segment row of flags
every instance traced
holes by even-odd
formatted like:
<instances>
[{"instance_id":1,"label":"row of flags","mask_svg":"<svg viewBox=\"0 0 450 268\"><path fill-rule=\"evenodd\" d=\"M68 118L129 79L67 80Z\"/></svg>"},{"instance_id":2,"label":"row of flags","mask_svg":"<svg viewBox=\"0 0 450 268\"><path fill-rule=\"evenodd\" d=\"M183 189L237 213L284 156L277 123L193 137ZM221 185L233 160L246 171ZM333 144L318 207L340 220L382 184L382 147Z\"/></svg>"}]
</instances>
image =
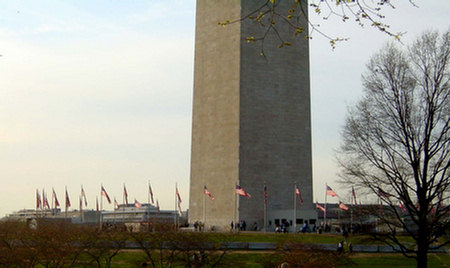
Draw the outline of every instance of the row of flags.
<instances>
[{"instance_id":1,"label":"row of flags","mask_svg":"<svg viewBox=\"0 0 450 268\"><path fill-rule=\"evenodd\" d=\"M42 199L38 190L36 190L36 208L39 209L46 209L44 208L50 209L50 204L47 197L45 190L42 191ZM52 202L54 202L55 207L60 207L60 204L55 191L52 187ZM66 187L65 192L65 204L66 208L70 207L71 205L70 200L67 189Z\"/></svg>"},{"instance_id":2,"label":"row of flags","mask_svg":"<svg viewBox=\"0 0 450 268\"><path fill-rule=\"evenodd\" d=\"M40 209L42 210L46 209L50 209L50 205L44 188L42 191L42 197L38 189L36 192L36 210ZM88 205L86 193L85 192L83 186L81 186L80 205L80 209L82 209L83 203L85 207ZM56 194L54 188L52 188L52 205L56 208L61 206ZM177 206L181 214L182 211L181 206L182 200L177 185L176 187L176 192ZM108 203L111 204L111 199L102 184L101 187L100 196L105 197ZM66 211L71 205L69 194L66 186L65 193L65 205ZM123 192L124 200L127 207L129 205L128 200L128 192L124 183ZM154 194L151 186L149 182L149 198L152 204L155 204ZM142 204L136 199L134 201L134 206L137 208L141 208ZM120 208L119 203L114 196L114 205L116 209ZM159 201L156 200L156 206L159 214L160 210ZM98 212L99 206L98 198L96 198L96 208ZM211 193L212 200L214 198Z\"/></svg>"},{"instance_id":3,"label":"row of flags","mask_svg":"<svg viewBox=\"0 0 450 268\"><path fill-rule=\"evenodd\" d=\"M381 214L384 214L384 207L381 201L382 198L389 199L392 195L386 192L380 188L378 188L377 194L380 199L380 208ZM339 197L338 195L330 186L326 185L326 195L334 197ZM352 193L351 191L353 201L354 201L355 206L358 206L358 204L355 191L353 185L352 187ZM404 214L405 212L406 214L406 208L404 204L400 201L398 201L398 206ZM343 203L343 202L339 200L339 208L343 210L349 210L348 206ZM316 208L321 210L325 212L325 208L316 202ZM361 209L361 203L360 201L359 206Z\"/></svg>"},{"instance_id":4,"label":"row of flags","mask_svg":"<svg viewBox=\"0 0 450 268\"><path fill-rule=\"evenodd\" d=\"M338 195L330 186L326 185L326 195L328 196L335 197L339 197ZM340 200L339 201L338 207L343 210L347 210L349 209L347 205L345 205L345 203ZM354 195L354 190L352 186L352 192L354 196L354 197L356 201L356 195ZM325 211L325 208L319 208L320 210ZM316 208L318 206L317 202L316 204Z\"/></svg>"},{"instance_id":5,"label":"row of flags","mask_svg":"<svg viewBox=\"0 0 450 268\"><path fill-rule=\"evenodd\" d=\"M251 198L251 194L246 191L245 190L244 188L236 184L235 193L238 194L238 195L246 197L247 199ZM298 197L300 201L300 204L303 205L303 199L299 188L296 184L295 187L295 193ZM209 196L210 200L214 200L215 199L213 194L209 191L206 185L204 187L204 194L208 196ZM264 203L267 204L268 194L267 187L264 183Z\"/></svg>"},{"instance_id":6,"label":"row of flags","mask_svg":"<svg viewBox=\"0 0 450 268\"><path fill-rule=\"evenodd\" d=\"M235 193L248 199L251 198L251 194L246 191L240 185L236 185ZM340 197L330 186L326 185L326 195L333 197ZM298 196L300 204L303 205L303 200L300 189L296 183L295 188L295 194ZM264 204L267 205L268 194L267 187L265 183L263 188L264 194ZM209 196L210 200L214 200L214 196L208 189L206 185L204 187L204 194ZM349 210L349 207L343 202L339 199L338 207L343 210ZM355 204L358 205L355 191L352 185L352 198ZM387 198L391 195L385 192L380 189L379 191L379 195ZM325 208L316 202L316 208L324 212L325 212ZM404 212L406 212L406 209L402 202L399 202L399 208ZM359 205L361 206L361 202Z\"/></svg>"},{"instance_id":7,"label":"row of flags","mask_svg":"<svg viewBox=\"0 0 450 268\"><path fill-rule=\"evenodd\" d=\"M339 196L331 187L326 184L326 196L336 197L340 197ZM349 209L347 205L343 202L340 200L339 199L338 207L343 210L347 210ZM316 202L316 208L324 212L325 212L326 209L325 208L321 206ZM353 187L352 188L352 194L355 201L356 203L356 196Z\"/></svg>"}]
</instances>

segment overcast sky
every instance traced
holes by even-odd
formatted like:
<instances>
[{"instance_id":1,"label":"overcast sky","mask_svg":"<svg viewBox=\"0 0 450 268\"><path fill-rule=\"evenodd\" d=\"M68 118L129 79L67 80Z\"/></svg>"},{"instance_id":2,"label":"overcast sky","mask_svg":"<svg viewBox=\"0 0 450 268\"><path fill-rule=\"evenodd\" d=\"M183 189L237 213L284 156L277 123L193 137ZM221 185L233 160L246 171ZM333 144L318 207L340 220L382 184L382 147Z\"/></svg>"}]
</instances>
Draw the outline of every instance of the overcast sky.
<instances>
[{"instance_id":1,"label":"overcast sky","mask_svg":"<svg viewBox=\"0 0 450 268\"><path fill-rule=\"evenodd\" d=\"M88 208L93 208L102 183L110 196L122 202L122 184L126 183L130 200L147 201L147 183L151 180L152 187L163 209L173 209L174 188L177 181L183 201L183 210L188 206L195 18L195 0L79 1L14 1L1 2L0 16L0 216L25 208L35 208L35 189L46 189L49 198L53 186L62 204L64 199L64 187L67 186L73 205L77 204L81 183L88 196ZM361 94L360 77L370 56L383 46L389 37L369 27L363 29L351 22L342 23L338 20L321 21L320 16L311 15L311 20L321 24L322 31L351 38L332 51L327 40L315 34L311 42L311 72L314 190L315 200L324 201L324 186L326 182L343 195L349 191L337 185L337 170L333 151L339 147L341 128L345 119L346 107L354 103ZM447 30L449 26L450 1L434 0L417 0L420 9L403 2L395 11L386 12L394 32L401 31L408 32L403 39L405 43L427 29ZM104 209L112 209L112 205L104 205Z\"/></svg>"}]
</instances>

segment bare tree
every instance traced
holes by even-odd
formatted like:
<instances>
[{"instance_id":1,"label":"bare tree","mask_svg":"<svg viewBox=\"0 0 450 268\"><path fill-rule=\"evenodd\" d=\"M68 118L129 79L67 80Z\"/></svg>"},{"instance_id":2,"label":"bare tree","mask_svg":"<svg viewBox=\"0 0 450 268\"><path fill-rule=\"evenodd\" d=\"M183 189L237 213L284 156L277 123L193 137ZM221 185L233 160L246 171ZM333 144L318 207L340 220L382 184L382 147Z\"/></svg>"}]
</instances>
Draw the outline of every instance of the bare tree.
<instances>
[{"instance_id":1,"label":"bare tree","mask_svg":"<svg viewBox=\"0 0 450 268\"><path fill-rule=\"evenodd\" d=\"M108 229L102 229L92 226L88 226L84 228L82 233L79 238L81 247L84 248L84 253L89 261L87 267L109 268L112 264L113 260L125 246L127 240L130 236L127 232L113 227Z\"/></svg>"},{"instance_id":2,"label":"bare tree","mask_svg":"<svg viewBox=\"0 0 450 268\"><path fill-rule=\"evenodd\" d=\"M185 267L217 267L223 264L223 258L226 253L226 249L220 247L220 242L211 242L208 235L203 233L179 232L166 224L154 224L152 229L142 230L131 234L134 241L138 244L140 249L144 252L149 263L149 267L157 268L162 267L177 267L182 264ZM220 237L217 233L215 235L216 240Z\"/></svg>"},{"instance_id":3,"label":"bare tree","mask_svg":"<svg viewBox=\"0 0 450 268\"><path fill-rule=\"evenodd\" d=\"M6 221L0 222L0 267L15 268L30 268L35 267L38 261L38 257L39 253L36 246L29 242L30 240L32 231L28 228L24 222L15 221L11 221Z\"/></svg>"},{"instance_id":4,"label":"bare tree","mask_svg":"<svg viewBox=\"0 0 450 268\"><path fill-rule=\"evenodd\" d=\"M450 31L440 35L436 32L426 32L421 36L405 51L392 44L388 44L369 61L366 72L363 76L364 97L349 112L343 131L343 142L338 159L342 169L341 177L345 183L354 185L377 198L383 205L376 214L381 222L390 232L376 236L406 255L417 259L417 267L427 267L427 254L430 249L442 247L450 241L439 241L442 235L449 230L449 202L450 128L450 79L449 75L450 45ZM413 238L416 245L412 247L399 240L397 231L403 231ZM390 210L381 209L387 205Z\"/></svg>"},{"instance_id":5,"label":"bare tree","mask_svg":"<svg viewBox=\"0 0 450 268\"><path fill-rule=\"evenodd\" d=\"M56 268L73 267L77 265L78 258L82 252L82 248L76 245L77 240L81 233L81 229L70 223L61 221L57 222L46 221L38 221L38 229L29 230L30 235L25 238L28 240L22 240L24 245L28 245L28 249L33 249L37 250L38 256L37 262L43 267L48 268Z\"/></svg>"}]
</instances>

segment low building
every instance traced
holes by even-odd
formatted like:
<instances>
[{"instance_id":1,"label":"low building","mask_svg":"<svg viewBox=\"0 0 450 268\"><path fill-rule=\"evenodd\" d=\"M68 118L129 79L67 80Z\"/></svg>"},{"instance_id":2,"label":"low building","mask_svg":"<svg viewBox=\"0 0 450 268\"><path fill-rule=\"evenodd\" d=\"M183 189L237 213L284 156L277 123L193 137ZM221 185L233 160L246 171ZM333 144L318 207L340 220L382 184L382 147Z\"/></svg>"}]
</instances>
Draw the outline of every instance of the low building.
<instances>
[{"instance_id":1,"label":"low building","mask_svg":"<svg viewBox=\"0 0 450 268\"><path fill-rule=\"evenodd\" d=\"M59 208L55 209L36 210L34 209L25 209L12 213L1 220L16 220L28 222L36 219L50 221L60 220L78 224L105 224L110 225L119 224L123 224L127 225L132 224L137 224L151 222L161 222L179 225L180 226L185 225L187 221L187 212L180 213L176 210L158 210L158 208L150 204L144 204L139 208L135 207L134 204L123 204L112 211L80 210L63 211Z\"/></svg>"}]
</instances>

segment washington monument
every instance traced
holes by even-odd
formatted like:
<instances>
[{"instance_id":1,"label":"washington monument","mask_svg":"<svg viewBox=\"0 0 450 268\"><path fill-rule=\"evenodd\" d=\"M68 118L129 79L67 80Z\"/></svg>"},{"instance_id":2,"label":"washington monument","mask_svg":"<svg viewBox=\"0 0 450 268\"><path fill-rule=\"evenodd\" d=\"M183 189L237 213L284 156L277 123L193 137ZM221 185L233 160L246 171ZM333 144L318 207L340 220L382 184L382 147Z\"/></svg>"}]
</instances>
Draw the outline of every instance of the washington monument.
<instances>
[{"instance_id":1,"label":"washington monument","mask_svg":"<svg viewBox=\"0 0 450 268\"><path fill-rule=\"evenodd\" d=\"M246 0L197 0L192 137L189 218L190 223L197 221L205 222L206 228L229 229L232 221L245 221L248 227L261 229L265 226L272 231L276 225L286 223L292 228L295 223L298 227L306 221L313 224L317 218L312 201L311 121L310 115L309 43L306 37L308 26L304 18L304 33L299 37L293 37L293 29L281 23L276 28L283 40L293 45L278 49L280 41L275 32L271 30L264 41L264 56L261 56L261 44L247 41L247 37L263 35L266 29L250 20L244 20L221 27L217 22L238 18L255 10L266 1ZM288 11L295 0L280 0L279 10ZM235 194L237 184L252 196L248 198ZM302 206L295 194L295 184L300 189L303 200ZM205 186L216 198L212 201L204 193ZM264 184L267 188L267 202L265 202ZM307 11L306 0L302 7Z\"/></svg>"}]
</instances>

